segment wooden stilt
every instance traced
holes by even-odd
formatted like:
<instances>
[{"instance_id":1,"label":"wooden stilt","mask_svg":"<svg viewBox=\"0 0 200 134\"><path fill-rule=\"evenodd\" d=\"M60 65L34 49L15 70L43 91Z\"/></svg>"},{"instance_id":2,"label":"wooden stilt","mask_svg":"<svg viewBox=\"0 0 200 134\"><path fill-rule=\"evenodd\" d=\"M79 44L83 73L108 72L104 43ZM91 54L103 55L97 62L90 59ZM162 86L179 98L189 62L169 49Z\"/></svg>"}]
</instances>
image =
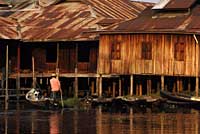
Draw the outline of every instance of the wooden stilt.
<instances>
[{"instance_id":1,"label":"wooden stilt","mask_svg":"<svg viewBox=\"0 0 200 134\"><path fill-rule=\"evenodd\" d=\"M9 98L8 93L8 67L9 69L8 63L8 59L9 61L8 56L9 55L8 52L9 52L8 49L8 44L6 47L6 83L5 87L6 85L5 91L6 89L5 94L5 110L9 109L8 108L8 96Z\"/></svg>"},{"instance_id":2,"label":"wooden stilt","mask_svg":"<svg viewBox=\"0 0 200 134\"><path fill-rule=\"evenodd\" d=\"M175 81L173 81L173 93L177 92L176 91L176 86L177 82Z\"/></svg>"},{"instance_id":3,"label":"wooden stilt","mask_svg":"<svg viewBox=\"0 0 200 134\"><path fill-rule=\"evenodd\" d=\"M119 81L119 96L122 96L122 81L120 76Z\"/></svg>"},{"instance_id":4,"label":"wooden stilt","mask_svg":"<svg viewBox=\"0 0 200 134\"><path fill-rule=\"evenodd\" d=\"M139 88L139 96L142 96L142 81L140 81Z\"/></svg>"},{"instance_id":5,"label":"wooden stilt","mask_svg":"<svg viewBox=\"0 0 200 134\"><path fill-rule=\"evenodd\" d=\"M130 75L130 96L133 96L133 75Z\"/></svg>"},{"instance_id":6,"label":"wooden stilt","mask_svg":"<svg viewBox=\"0 0 200 134\"><path fill-rule=\"evenodd\" d=\"M190 93L191 89L191 81L189 77L188 79L188 90Z\"/></svg>"},{"instance_id":7,"label":"wooden stilt","mask_svg":"<svg viewBox=\"0 0 200 134\"><path fill-rule=\"evenodd\" d=\"M179 91L182 92L183 90L183 79L180 78L179 81Z\"/></svg>"},{"instance_id":8,"label":"wooden stilt","mask_svg":"<svg viewBox=\"0 0 200 134\"><path fill-rule=\"evenodd\" d=\"M99 97L102 97L102 75L100 75L99 80Z\"/></svg>"},{"instance_id":9,"label":"wooden stilt","mask_svg":"<svg viewBox=\"0 0 200 134\"><path fill-rule=\"evenodd\" d=\"M113 82L113 87L112 85L113 89L113 91L112 94L113 92L112 97L115 97L116 91L116 82Z\"/></svg>"},{"instance_id":10,"label":"wooden stilt","mask_svg":"<svg viewBox=\"0 0 200 134\"><path fill-rule=\"evenodd\" d=\"M16 91L17 95L17 101L19 101L19 97L20 83L20 45L18 45L17 50L17 76L16 81L17 93Z\"/></svg>"},{"instance_id":11,"label":"wooden stilt","mask_svg":"<svg viewBox=\"0 0 200 134\"><path fill-rule=\"evenodd\" d=\"M96 93L99 97L99 77L96 77Z\"/></svg>"},{"instance_id":12,"label":"wooden stilt","mask_svg":"<svg viewBox=\"0 0 200 134\"><path fill-rule=\"evenodd\" d=\"M161 90L164 91L164 75L162 75L161 78Z\"/></svg>"},{"instance_id":13,"label":"wooden stilt","mask_svg":"<svg viewBox=\"0 0 200 134\"><path fill-rule=\"evenodd\" d=\"M78 97L78 78L79 77L75 76L75 86L74 84L75 88L75 92L74 96L77 97ZM77 74L77 67L75 70L75 74Z\"/></svg>"},{"instance_id":14,"label":"wooden stilt","mask_svg":"<svg viewBox=\"0 0 200 134\"><path fill-rule=\"evenodd\" d=\"M91 95L94 95L94 88L95 82L93 80L91 83Z\"/></svg>"},{"instance_id":15,"label":"wooden stilt","mask_svg":"<svg viewBox=\"0 0 200 134\"><path fill-rule=\"evenodd\" d=\"M199 79L200 78L196 77L196 85L195 89L196 93L196 97L198 97L199 91Z\"/></svg>"},{"instance_id":16,"label":"wooden stilt","mask_svg":"<svg viewBox=\"0 0 200 134\"><path fill-rule=\"evenodd\" d=\"M111 86L108 86L108 96L111 96Z\"/></svg>"},{"instance_id":17,"label":"wooden stilt","mask_svg":"<svg viewBox=\"0 0 200 134\"><path fill-rule=\"evenodd\" d=\"M179 93L180 87L180 83L179 78L177 78L177 82L176 87L178 93Z\"/></svg>"},{"instance_id":18,"label":"wooden stilt","mask_svg":"<svg viewBox=\"0 0 200 134\"><path fill-rule=\"evenodd\" d=\"M74 96L77 97L78 97L78 79L77 75L78 71L78 44L76 44L75 48L76 46L76 53L75 51L76 55L76 59L75 57L76 60L75 65L75 92Z\"/></svg>"},{"instance_id":19,"label":"wooden stilt","mask_svg":"<svg viewBox=\"0 0 200 134\"><path fill-rule=\"evenodd\" d=\"M147 82L147 95L151 95L152 90L151 87L151 79L148 79Z\"/></svg>"},{"instance_id":20,"label":"wooden stilt","mask_svg":"<svg viewBox=\"0 0 200 134\"><path fill-rule=\"evenodd\" d=\"M196 71L195 76L196 74L196 86L195 87L196 97L200 96L198 95L199 93L199 77L198 79L199 73L199 41L195 34L193 36L195 40L196 44L195 42L196 50L195 49L196 53L196 60L195 61L196 65L195 69Z\"/></svg>"}]
</instances>

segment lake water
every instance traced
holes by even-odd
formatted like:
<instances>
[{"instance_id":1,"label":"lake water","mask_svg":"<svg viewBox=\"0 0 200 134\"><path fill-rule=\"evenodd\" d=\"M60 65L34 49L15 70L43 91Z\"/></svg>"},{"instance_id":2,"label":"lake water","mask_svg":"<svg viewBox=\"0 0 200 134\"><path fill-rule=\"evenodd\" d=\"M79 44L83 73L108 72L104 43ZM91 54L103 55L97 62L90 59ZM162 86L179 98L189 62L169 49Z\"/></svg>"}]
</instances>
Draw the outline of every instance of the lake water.
<instances>
[{"instance_id":1,"label":"lake water","mask_svg":"<svg viewBox=\"0 0 200 134\"><path fill-rule=\"evenodd\" d=\"M89 109L73 109L51 110L39 109L29 106L25 104L17 104L9 107L9 110L5 111L2 109L0 112L0 134L51 134L200 134L200 127L199 123L200 119L200 115L199 111L191 109L183 109L161 110L156 110L146 109L141 111L136 110L132 108L125 112L117 111L113 111L110 109L106 109L100 106L95 108Z\"/></svg>"}]
</instances>

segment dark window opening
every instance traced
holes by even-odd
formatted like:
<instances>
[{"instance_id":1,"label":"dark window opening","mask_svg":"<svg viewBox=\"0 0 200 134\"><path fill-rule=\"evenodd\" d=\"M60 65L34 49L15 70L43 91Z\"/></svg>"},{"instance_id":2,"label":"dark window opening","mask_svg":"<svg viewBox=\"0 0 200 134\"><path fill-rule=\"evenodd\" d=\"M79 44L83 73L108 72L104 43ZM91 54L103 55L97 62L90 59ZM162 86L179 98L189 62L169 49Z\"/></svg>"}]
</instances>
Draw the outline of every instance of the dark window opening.
<instances>
[{"instance_id":1,"label":"dark window opening","mask_svg":"<svg viewBox=\"0 0 200 134\"><path fill-rule=\"evenodd\" d=\"M152 58L152 43L150 42L142 42L142 53L141 51L142 55L142 59L147 60L151 60Z\"/></svg>"},{"instance_id":2,"label":"dark window opening","mask_svg":"<svg viewBox=\"0 0 200 134\"><path fill-rule=\"evenodd\" d=\"M57 46L55 45L50 45L52 46L48 46L46 49L46 62L49 63L55 63L57 59Z\"/></svg>"},{"instance_id":3,"label":"dark window opening","mask_svg":"<svg viewBox=\"0 0 200 134\"><path fill-rule=\"evenodd\" d=\"M121 58L121 49L120 42L114 42L112 43L111 54L112 60L120 60Z\"/></svg>"},{"instance_id":4,"label":"dark window opening","mask_svg":"<svg viewBox=\"0 0 200 134\"><path fill-rule=\"evenodd\" d=\"M180 61L184 61L185 53L185 43L181 42L177 42L176 44L175 42L174 56L175 60Z\"/></svg>"},{"instance_id":5,"label":"dark window opening","mask_svg":"<svg viewBox=\"0 0 200 134\"><path fill-rule=\"evenodd\" d=\"M89 62L89 59L90 51L89 47L84 45L85 46L78 46L78 62Z\"/></svg>"}]
</instances>

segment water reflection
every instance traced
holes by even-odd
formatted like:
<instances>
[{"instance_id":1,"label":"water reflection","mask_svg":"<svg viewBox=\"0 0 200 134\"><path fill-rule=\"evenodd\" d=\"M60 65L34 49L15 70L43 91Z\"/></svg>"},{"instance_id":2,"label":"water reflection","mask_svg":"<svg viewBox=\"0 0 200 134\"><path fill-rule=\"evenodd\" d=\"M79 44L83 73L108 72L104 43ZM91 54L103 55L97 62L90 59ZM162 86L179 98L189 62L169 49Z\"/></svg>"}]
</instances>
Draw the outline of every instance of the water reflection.
<instances>
[{"instance_id":1,"label":"water reflection","mask_svg":"<svg viewBox=\"0 0 200 134\"><path fill-rule=\"evenodd\" d=\"M50 134L55 134L59 133L59 116L57 112L52 114L51 114L49 119L50 127Z\"/></svg>"},{"instance_id":2,"label":"water reflection","mask_svg":"<svg viewBox=\"0 0 200 134\"><path fill-rule=\"evenodd\" d=\"M33 133L43 133L58 134L60 133L75 134L122 134L126 133L127 134L153 133L154 134L171 134L184 133L197 134L200 132L199 128L199 121L200 117L199 112L200 111L187 109L186 111L168 112L160 111L162 112L153 112L147 109L145 113L137 112L132 108L130 108L128 113L122 113L118 112L106 111L103 107L99 107L95 109L88 110L68 109L59 110L55 111L51 110L39 110L34 108L30 109L25 109L25 106L19 108L0 112L0 133L10 134Z\"/></svg>"}]
</instances>

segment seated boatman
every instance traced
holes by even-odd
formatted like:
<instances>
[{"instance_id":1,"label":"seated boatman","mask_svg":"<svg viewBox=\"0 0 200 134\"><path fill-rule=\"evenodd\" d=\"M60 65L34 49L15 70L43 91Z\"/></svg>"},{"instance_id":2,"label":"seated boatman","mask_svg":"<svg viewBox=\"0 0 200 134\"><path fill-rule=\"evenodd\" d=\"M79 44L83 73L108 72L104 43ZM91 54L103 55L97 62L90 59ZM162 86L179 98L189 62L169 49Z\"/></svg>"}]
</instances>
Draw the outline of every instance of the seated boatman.
<instances>
[{"instance_id":1,"label":"seated boatman","mask_svg":"<svg viewBox=\"0 0 200 134\"><path fill-rule=\"evenodd\" d=\"M53 100L56 100L58 93L61 89L60 86L60 81L59 81L57 77L56 79L56 74L54 73L51 75L50 84L53 97Z\"/></svg>"}]
</instances>

